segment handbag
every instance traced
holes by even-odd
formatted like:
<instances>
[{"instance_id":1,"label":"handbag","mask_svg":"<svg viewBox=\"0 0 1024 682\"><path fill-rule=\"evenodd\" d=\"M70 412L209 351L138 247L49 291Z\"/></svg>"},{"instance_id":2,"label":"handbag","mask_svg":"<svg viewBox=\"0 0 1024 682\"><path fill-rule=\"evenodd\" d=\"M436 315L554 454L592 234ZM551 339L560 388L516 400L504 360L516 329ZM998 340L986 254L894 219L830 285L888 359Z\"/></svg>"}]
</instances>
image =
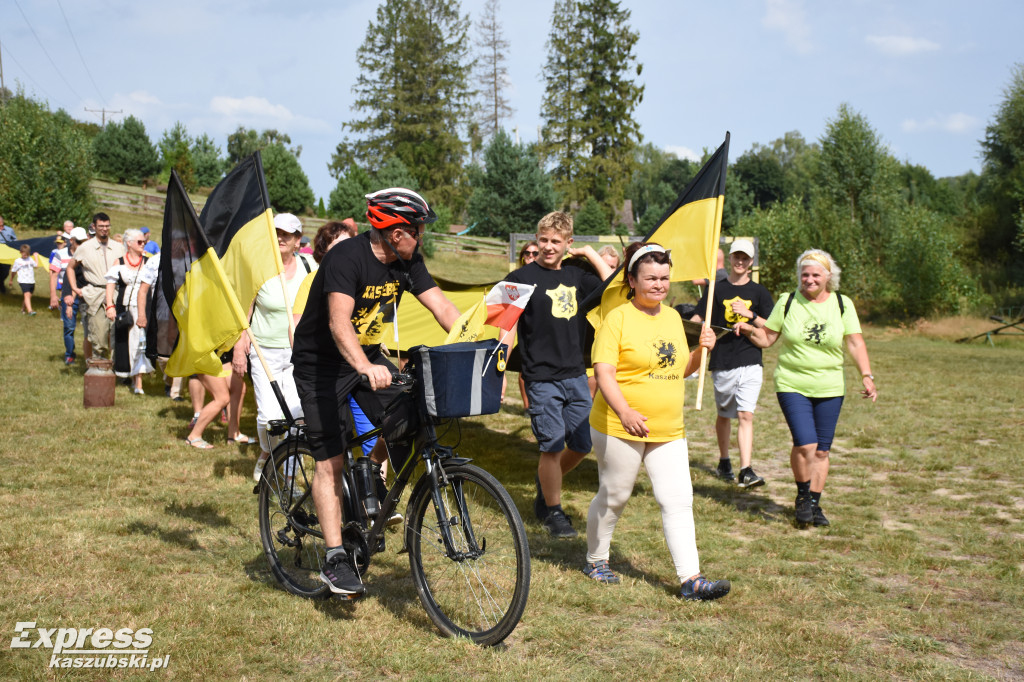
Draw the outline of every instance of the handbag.
<instances>
[{"instance_id":1,"label":"handbag","mask_svg":"<svg viewBox=\"0 0 1024 682\"><path fill-rule=\"evenodd\" d=\"M129 309L125 308L116 314L114 322L115 332L123 332L130 331L135 322L133 317Z\"/></svg>"},{"instance_id":2,"label":"handbag","mask_svg":"<svg viewBox=\"0 0 1024 682\"><path fill-rule=\"evenodd\" d=\"M121 283L115 307L117 311L114 321L114 326L115 332L125 333L131 330L135 323L134 319L127 304L125 302L125 296L126 282L119 271L118 276ZM137 273L128 298L130 299L138 283L139 273ZM120 258L119 263L123 265L125 262L124 258Z\"/></svg>"}]
</instances>

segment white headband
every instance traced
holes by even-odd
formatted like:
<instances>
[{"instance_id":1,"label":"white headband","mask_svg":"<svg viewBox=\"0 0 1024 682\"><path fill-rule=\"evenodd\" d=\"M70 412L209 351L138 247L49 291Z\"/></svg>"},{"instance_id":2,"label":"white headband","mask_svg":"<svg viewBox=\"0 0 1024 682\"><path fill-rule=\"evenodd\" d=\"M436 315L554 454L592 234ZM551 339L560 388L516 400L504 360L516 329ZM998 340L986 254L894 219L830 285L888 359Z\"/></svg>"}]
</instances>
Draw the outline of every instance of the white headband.
<instances>
[{"instance_id":1,"label":"white headband","mask_svg":"<svg viewBox=\"0 0 1024 682\"><path fill-rule=\"evenodd\" d=\"M634 265L635 265L639 258L650 253L664 253L667 251L662 247L655 244L648 244L650 245L645 245L638 249L631 258L626 272L632 271Z\"/></svg>"}]
</instances>

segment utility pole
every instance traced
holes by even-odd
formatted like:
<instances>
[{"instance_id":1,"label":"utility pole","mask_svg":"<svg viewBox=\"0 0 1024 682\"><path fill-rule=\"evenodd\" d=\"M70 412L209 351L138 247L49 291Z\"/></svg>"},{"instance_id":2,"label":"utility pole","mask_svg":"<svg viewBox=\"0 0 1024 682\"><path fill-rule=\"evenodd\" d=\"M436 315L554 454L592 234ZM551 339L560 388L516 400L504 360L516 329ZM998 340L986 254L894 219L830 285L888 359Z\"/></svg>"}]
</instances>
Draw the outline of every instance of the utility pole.
<instances>
[{"instance_id":1,"label":"utility pole","mask_svg":"<svg viewBox=\"0 0 1024 682\"><path fill-rule=\"evenodd\" d=\"M6 98L2 95L6 91L3 77L2 56L2 47L0 47L0 106L4 106L6 103Z\"/></svg>"},{"instance_id":2,"label":"utility pole","mask_svg":"<svg viewBox=\"0 0 1024 682\"><path fill-rule=\"evenodd\" d=\"M97 113L102 113L101 119L102 121L102 127L105 128L105 118L107 113L114 114L119 114L124 112L121 110L114 111L103 108L98 110L86 108L84 109L86 112Z\"/></svg>"}]
</instances>

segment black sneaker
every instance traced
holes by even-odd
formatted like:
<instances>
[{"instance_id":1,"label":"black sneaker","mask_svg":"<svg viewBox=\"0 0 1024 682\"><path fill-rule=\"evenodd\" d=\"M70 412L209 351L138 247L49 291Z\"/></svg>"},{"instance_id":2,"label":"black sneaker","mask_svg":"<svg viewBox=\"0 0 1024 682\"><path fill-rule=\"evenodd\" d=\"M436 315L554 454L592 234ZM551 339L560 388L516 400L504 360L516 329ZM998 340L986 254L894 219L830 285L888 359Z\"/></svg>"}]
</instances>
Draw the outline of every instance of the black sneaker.
<instances>
[{"instance_id":1,"label":"black sneaker","mask_svg":"<svg viewBox=\"0 0 1024 682\"><path fill-rule=\"evenodd\" d=\"M809 494L798 494L795 501L795 519L798 524L805 525L812 523L813 515L814 504L812 499Z\"/></svg>"},{"instance_id":2,"label":"black sneaker","mask_svg":"<svg viewBox=\"0 0 1024 682\"><path fill-rule=\"evenodd\" d=\"M539 521L543 522L547 516L548 510L543 494L539 480L539 476L535 477L536 487L536 496L534 502L534 512L536 517Z\"/></svg>"},{"instance_id":3,"label":"black sneaker","mask_svg":"<svg viewBox=\"0 0 1024 682\"><path fill-rule=\"evenodd\" d=\"M684 582L678 595L681 599L689 601L695 601L714 600L723 597L728 594L731 588L731 583L724 579L715 581L711 581L700 575L685 582Z\"/></svg>"},{"instance_id":4,"label":"black sneaker","mask_svg":"<svg viewBox=\"0 0 1024 682\"><path fill-rule=\"evenodd\" d=\"M765 484L765 479L757 475L752 468L748 467L741 470L739 476L737 484L741 488L754 488Z\"/></svg>"},{"instance_id":5,"label":"black sneaker","mask_svg":"<svg viewBox=\"0 0 1024 682\"><path fill-rule=\"evenodd\" d=\"M543 527L548 531L551 536L558 538L574 538L578 536L578 532L573 528L571 522L560 507L555 507L547 509L547 515L543 522Z\"/></svg>"},{"instance_id":6,"label":"black sneaker","mask_svg":"<svg viewBox=\"0 0 1024 682\"><path fill-rule=\"evenodd\" d=\"M735 480L735 476L731 467L731 463L723 466L721 459L716 471L717 476L721 479L728 482Z\"/></svg>"},{"instance_id":7,"label":"black sneaker","mask_svg":"<svg viewBox=\"0 0 1024 682\"><path fill-rule=\"evenodd\" d=\"M360 578L348 561L347 557L341 554L337 554L325 563L320 574L321 581L327 584L333 593L344 595L361 595L365 593L365 587Z\"/></svg>"},{"instance_id":8,"label":"black sneaker","mask_svg":"<svg viewBox=\"0 0 1024 682\"><path fill-rule=\"evenodd\" d=\"M815 504L812 511L812 522L815 527L829 526L830 522L825 516L820 506Z\"/></svg>"}]
</instances>

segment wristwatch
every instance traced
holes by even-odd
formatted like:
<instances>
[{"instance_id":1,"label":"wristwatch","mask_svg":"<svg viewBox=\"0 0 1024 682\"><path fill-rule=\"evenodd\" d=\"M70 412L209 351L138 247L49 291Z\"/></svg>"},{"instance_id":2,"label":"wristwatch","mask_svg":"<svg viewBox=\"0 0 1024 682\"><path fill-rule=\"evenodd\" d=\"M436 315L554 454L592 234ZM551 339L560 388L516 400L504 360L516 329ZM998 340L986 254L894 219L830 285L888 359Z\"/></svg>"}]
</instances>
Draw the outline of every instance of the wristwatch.
<instances>
[{"instance_id":1,"label":"wristwatch","mask_svg":"<svg viewBox=\"0 0 1024 682\"><path fill-rule=\"evenodd\" d=\"M873 382L874 378L873 374L864 374L863 373L862 378L868 378L872 380Z\"/></svg>"}]
</instances>

